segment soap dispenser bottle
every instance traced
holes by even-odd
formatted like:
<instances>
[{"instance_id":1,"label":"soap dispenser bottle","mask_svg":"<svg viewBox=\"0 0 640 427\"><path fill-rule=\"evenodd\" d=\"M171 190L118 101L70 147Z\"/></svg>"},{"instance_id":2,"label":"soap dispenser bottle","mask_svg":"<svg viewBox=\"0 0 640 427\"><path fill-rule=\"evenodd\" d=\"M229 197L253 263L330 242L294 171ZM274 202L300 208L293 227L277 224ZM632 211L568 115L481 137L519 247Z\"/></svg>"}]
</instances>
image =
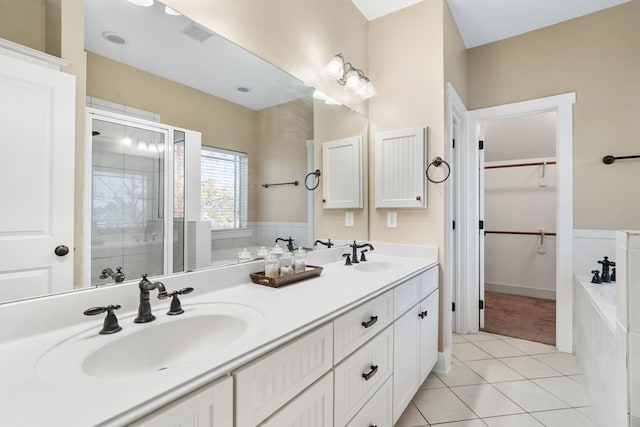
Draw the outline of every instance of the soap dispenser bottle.
<instances>
[{"instance_id":1,"label":"soap dispenser bottle","mask_svg":"<svg viewBox=\"0 0 640 427\"><path fill-rule=\"evenodd\" d=\"M305 271L306 269L306 251L302 248L297 248L299 249L295 252L294 259L294 273L301 273Z\"/></svg>"}]
</instances>

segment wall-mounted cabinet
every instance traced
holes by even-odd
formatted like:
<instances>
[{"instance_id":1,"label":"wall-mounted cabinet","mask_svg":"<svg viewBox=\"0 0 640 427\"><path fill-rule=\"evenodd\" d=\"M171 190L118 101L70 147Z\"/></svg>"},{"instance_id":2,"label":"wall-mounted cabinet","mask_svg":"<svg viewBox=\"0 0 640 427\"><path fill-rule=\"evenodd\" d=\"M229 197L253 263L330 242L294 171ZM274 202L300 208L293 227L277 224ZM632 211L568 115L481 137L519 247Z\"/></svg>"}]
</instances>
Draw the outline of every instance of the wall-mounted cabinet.
<instances>
[{"instance_id":1,"label":"wall-mounted cabinet","mask_svg":"<svg viewBox=\"0 0 640 427\"><path fill-rule=\"evenodd\" d=\"M322 145L323 182L323 209L351 209L363 207L362 164L362 140L361 136L358 136L327 142Z\"/></svg>"},{"instance_id":2,"label":"wall-mounted cabinet","mask_svg":"<svg viewBox=\"0 0 640 427\"><path fill-rule=\"evenodd\" d=\"M375 208L426 208L425 164L426 154L426 128L417 127L406 129L381 132L376 133L375 140Z\"/></svg>"}]
</instances>

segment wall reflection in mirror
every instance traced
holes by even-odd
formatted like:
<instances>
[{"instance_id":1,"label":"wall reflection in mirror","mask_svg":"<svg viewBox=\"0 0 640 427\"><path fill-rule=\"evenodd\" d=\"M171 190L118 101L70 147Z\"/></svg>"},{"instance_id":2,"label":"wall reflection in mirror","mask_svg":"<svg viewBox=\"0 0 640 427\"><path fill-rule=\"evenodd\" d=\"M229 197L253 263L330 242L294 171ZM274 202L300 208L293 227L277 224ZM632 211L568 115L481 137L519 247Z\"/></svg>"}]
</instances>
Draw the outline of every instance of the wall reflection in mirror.
<instances>
[{"instance_id":1,"label":"wall reflection in mirror","mask_svg":"<svg viewBox=\"0 0 640 427\"><path fill-rule=\"evenodd\" d=\"M343 106L334 106L335 116L356 117L358 124L342 136L335 134L335 119L314 121L313 89L281 70L183 16L167 14L159 2L150 7L139 7L125 0L85 0L85 48L87 52L87 105L93 112L106 112L88 119L86 151L91 152L91 162L85 165L84 179L92 191L83 211L84 235L74 249L83 253L82 279L74 282L81 287L114 283L115 279L102 270L122 268L127 281L139 280L140 274L160 275L237 263L237 254L245 247L254 255L261 246L273 247L277 238L292 238L294 247L312 248L314 238L367 240L366 207L356 212L358 228L346 229L339 219L344 217L344 212L321 213L321 187L311 193L303 186L305 174L321 166L320 145L312 143L317 133L335 138L362 135L366 142L366 119ZM189 153L188 135L199 139L197 156ZM262 186L266 184L298 181L301 185Z\"/></svg>"}]
</instances>

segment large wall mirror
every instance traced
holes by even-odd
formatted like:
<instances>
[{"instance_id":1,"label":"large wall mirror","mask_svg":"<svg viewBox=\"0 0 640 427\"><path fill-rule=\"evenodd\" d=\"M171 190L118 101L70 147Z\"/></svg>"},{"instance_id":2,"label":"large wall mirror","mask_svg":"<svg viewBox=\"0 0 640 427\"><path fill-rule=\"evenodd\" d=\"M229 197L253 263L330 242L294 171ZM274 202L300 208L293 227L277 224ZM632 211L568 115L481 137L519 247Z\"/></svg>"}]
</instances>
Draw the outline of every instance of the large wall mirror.
<instances>
[{"instance_id":1,"label":"large wall mirror","mask_svg":"<svg viewBox=\"0 0 640 427\"><path fill-rule=\"evenodd\" d=\"M354 212L355 226L344 227L344 212L323 212L319 205L320 188L313 192L306 190L304 184L306 173L321 166L320 144L326 140L357 136L367 137L367 119L343 106L328 105L312 100L313 90L295 78L182 15L174 14L158 1L151 7L139 7L125 0L85 0L85 48L87 52L87 106L94 111L105 111L116 119L104 121L99 117L90 118L87 124L93 132L86 145L95 153L89 168L93 196L90 213L75 219L90 225L90 238L75 249L83 251L87 273L82 287L112 283L115 279L101 274L105 268L123 267L128 280L137 280L140 273L152 268L154 274L214 267L236 261L238 252L247 247L254 255L260 246L272 247L277 237L292 238L294 247L313 248L313 239L321 238L366 240L368 236L367 207ZM198 216L201 223L180 231L176 224L181 221L175 189L184 184L179 180L189 174L189 164L180 163L180 149L184 150L185 132L198 132L203 147L200 164L201 185L208 198ZM163 227L174 228L171 246L173 259L152 258L163 235ZM206 241L190 247L179 246L181 239L199 231L202 223L209 224ZM227 190L213 181L225 179L225 170L234 187L245 186L238 194L223 194ZM173 187L161 186L168 171L159 166L170 153ZM238 222L230 228L228 218L216 218L217 212L227 209ZM163 133L155 130L152 123L173 126ZM180 260L186 253L198 258L198 263ZM167 200L173 200L172 213L165 210ZM300 185L264 185L296 182ZM228 199L236 200L236 205L228 207ZM238 177L246 172L246 181Z\"/></svg>"}]
</instances>

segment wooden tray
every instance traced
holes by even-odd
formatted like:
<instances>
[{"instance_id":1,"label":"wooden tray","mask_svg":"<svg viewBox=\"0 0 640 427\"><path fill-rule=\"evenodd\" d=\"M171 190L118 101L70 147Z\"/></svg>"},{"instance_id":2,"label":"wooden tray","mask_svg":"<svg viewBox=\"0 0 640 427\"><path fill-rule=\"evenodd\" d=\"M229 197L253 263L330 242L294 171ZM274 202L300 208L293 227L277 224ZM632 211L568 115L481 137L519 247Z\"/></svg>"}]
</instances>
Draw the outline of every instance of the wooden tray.
<instances>
[{"instance_id":1,"label":"wooden tray","mask_svg":"<svg viewBox=\"0 0 640 427\"><path fill-rule=\"evenodd\" d=\"M287 276L275 278L265 276L264 272L250 273L251 280L256 284L272 287L279 287L320 275L323 269L323 267L307 265L305 271Z\"/></svg>"}]
</instances>

